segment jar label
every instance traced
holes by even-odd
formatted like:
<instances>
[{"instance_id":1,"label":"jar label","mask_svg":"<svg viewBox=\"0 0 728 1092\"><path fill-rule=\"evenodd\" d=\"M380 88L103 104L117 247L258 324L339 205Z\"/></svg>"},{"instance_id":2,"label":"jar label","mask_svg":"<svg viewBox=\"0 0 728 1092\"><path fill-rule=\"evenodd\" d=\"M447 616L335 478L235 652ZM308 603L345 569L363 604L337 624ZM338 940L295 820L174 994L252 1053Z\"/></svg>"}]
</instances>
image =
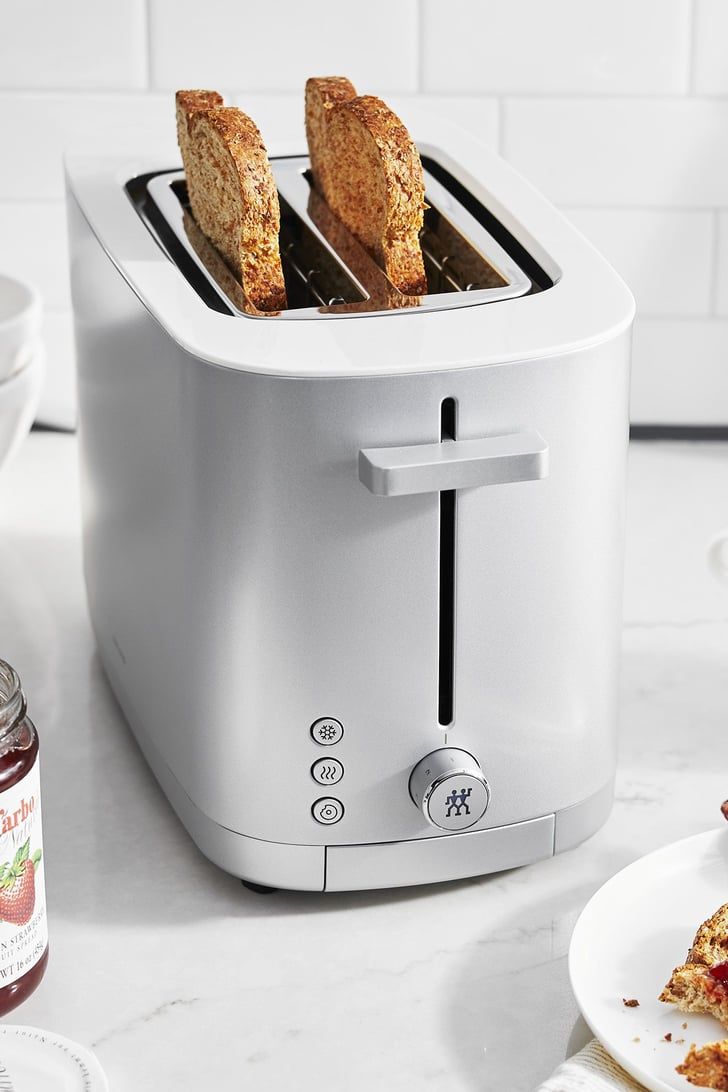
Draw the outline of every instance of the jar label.
<instances>
[{"instance_id":1,"label":"jar label","mask_svg":"<svg viewBox=\"0 0 728 1092\"><path fill-rule=\"evenodd\" d=\"M23 976L40 960L48 944L42 839L39 761L37 757L32 769L17 783L0 794L0 987L11 984Z\"/></svg>"}]
</instances>

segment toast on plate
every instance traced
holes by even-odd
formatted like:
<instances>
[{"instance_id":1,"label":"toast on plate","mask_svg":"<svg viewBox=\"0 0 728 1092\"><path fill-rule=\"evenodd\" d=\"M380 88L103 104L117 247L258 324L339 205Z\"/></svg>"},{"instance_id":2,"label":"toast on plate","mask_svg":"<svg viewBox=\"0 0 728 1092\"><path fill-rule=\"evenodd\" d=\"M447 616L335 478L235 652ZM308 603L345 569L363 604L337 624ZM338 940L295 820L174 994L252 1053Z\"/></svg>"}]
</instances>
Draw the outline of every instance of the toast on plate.
<instances>
[{"instance_id":1,"label":"toast on plate","mask_svg":"<svg viewBox=\"0 0 728 1092\"><path fill-rule=\"evenodd\" d=\"M659 999L664 1002L675 1004L681 1011L713 1015L728 1029L728 903L700 925L684 963L675 968Z\"/></svg>"}]
</instances>

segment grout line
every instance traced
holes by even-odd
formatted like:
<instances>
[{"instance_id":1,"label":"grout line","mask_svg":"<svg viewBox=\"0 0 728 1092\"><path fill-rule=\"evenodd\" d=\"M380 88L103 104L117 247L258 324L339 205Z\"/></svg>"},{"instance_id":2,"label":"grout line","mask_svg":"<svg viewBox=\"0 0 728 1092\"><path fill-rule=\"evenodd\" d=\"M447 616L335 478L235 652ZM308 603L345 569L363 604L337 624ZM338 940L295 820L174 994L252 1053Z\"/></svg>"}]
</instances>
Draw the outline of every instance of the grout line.
<instances>
[{"instance_id":1,"label":"grout line","mask_svg":"<svg viewBox=\"0 0 728 1092\"><path fill-rule=\"evenodd\" d=\"M464 97L495 97L499 95L511 100L527 102L561 102L570 103L587 102L591 103L630 102L667 104L674 103L685 103L686 101L727 103L728 94L697 94L688 98L685 92L669 92L661 91L653 93L608 91L602 92L575 91L553 92L533 90L505 91L492 88L470 89L464 88L456 90L439 90L432 93L444 98L459 96Z\"/></svg>"},{"instance_id":2,"label":"grout line","mask_svg":"<svg viewBox=\"0 0 728 1092\"><path fill-rule=\"evenodd\" d=\"M695 323L720 325L728 323L728 317L719 313L677 313L672 309L663 313L643 310L638 307L635 320L637 322L646 321L668 323Z\"/></svg>"},{"instance_id":3,"label":"grout line","mask_svg":"<svg viewBox=\"0 0 728 1092\"><path fill-rule=\"evenodd\" d=\"M146 68L146 83L147 91L151 90L152 86L152 46L151 23L151 0L143 0L144 4L145 20L145 40L146 52L145 56Z\"/></svg>"},{"instance_id":4,"label":"grout line","mask_svg":"<svg viewBox=\"0 0 728 1092\"><path fill-rule=\"evenodd\" d=\"M712 245L709 263L710 283L709 308L710 317L718 318L718 291L720 248L720 210L716 208L713 212L713 222Z\"/></svg>"},{"instance_id":5,"label":"grout line","mask_svg":"<svg viewBox=\"0 0 728 1092\"><path fill-rule=\"evenodd\" d=\"M688 67L687 76L687 90L689 95L694 96L696 79L697 24L697 0L691 0L689 12L689 17L687 51L687 63Z\"/></svg>"},{"instance_id":6,"label":"grout line","mask_svg":"<svg viewBox=\"0 0 728 1092\"><path fill-rule=\"evenodd\" d=\"M40 198L30 198L26 196L20 197L4 197L0 196L0 208L5 205L14 206L18 205L39 206L65 206L65 197L62 192L58 197Z\"/></svg>"},{"instance_id":7,"label":"grout line","mask_svg":"<svg viewBox=\"0 0 728 1092\"><path fill-rule=\"evenodd\" d=\"M658 92L654 94L609 92L599 93L579 92L499 91L495 89L462 89L450 90L421 88L415 91L405 89L379 88L380 93L395 95L408 95L425 94L434 98L449 99L496 100L500 98L517 102L536 103L540 102L591 103L627 102L668 104L691 103L705 103L728 104L728 94L694 94ZM36 97L52 99L68 97L76 98L117 96L142 97L149 94L168 95L174 88L151 83L151 50L149 60L149 87L143 88L121 84L107 87L92 86L82 87L22 85L16 88L4 87L0 89L0 101ZM250 87L239 89L240 93L263 98L280 98L298 94L300 89L294 88L278 91L262 88Z\"/></svg>"},{"instance_id":8,"label":"grout line","mask_svg":"<svg viewBox=\"0 0 728 1092\"><path fill-rule=\"evenodd\" d=\"M503 96L497 98L497 149L499 156L505 157L505 100Z\"/></svg>"},{"instance_id":9,"label":"grout line","mask_svg":"<svg viewBox=\"0 0 728 1092\"><path fill-rule=\"evenodd\" d=\"M169 92L164 89L158 91L145 87L126 85L102 86L93 85L86 87L38 87L26 86L13 90L7 87L0 89L0 105L4 101L10 102L27 99L56 101L68 98L75 98L80 100L95 99L108 99L117 97L143 99L153 94L165 94Z\"/></svg>"},{"instance_id":10,"label":"grout line","mask_svg":"<svg viewBox=\"0 0 728 1092\"><path fill-rule=\"evenodd\" d=\"M690 0L690 7L688 19L688 51L687 58L688 64L688 94L692 96L695 91L695 52L696 48L695 41L697 37L697 6L694 0Z\"/></svg>"},{"instance_id":11,"label":"grout line","mask_svg":"<svg viewBox=\"0 0 728 1092\"><path fill-rule=\"evenodd\" d=\"M416 36L416 61L417 67L415 85L417 94L423 93L424 48L424 28L423 5L422 0L415 0Z\"/></svg>"},{"instance_id":12,"label":"grout line","mask_svg":"<svg viewBox=\"0 0 728 1092\"><path fill-rule=\"evenodd\" d=\"M611 212L645 212L668 213L701 213L709 215L724 208L724 206L704 205L667 205L657 204L653 205L629 203L625 204L597 203L582 203L573 201L561 202L555 201L556 207L565 212L569 210Z\"/></svg>"},{"instance_id":13,"label":"grout line","mask_svg":"<svg viewBox=\"0 0 728 1092\"><path fill-rule=\"evenodd\" d=\"M691 323L697 322L704 323L725 322L725 317L708 312L684 313L676 313L673 309L663 312L655 312L642 309L638 305L635 321L668 322Z\"/></svg>"}]
</instances>

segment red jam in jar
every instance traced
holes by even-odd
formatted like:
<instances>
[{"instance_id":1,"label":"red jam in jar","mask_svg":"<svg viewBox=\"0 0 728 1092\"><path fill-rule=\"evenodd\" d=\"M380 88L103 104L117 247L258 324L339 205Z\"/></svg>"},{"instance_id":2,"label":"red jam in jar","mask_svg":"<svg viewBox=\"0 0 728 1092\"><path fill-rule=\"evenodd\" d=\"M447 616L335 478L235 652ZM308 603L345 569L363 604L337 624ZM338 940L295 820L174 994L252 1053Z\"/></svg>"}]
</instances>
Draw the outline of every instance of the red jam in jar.
<instances>
[{"instance_id":1,"label":"red jam in jar","mask_svg":"<svg viewBox=\"0 0 728 1092\"><path fill-rule=\"evenodd\" d=\"M25 1000L35 989L43 977L48 960L48 943L42 841L38 734L26 711L26 702L19 677L10 665L0 659L0 1016L4 1015Z\"/></svg>"}]
</instances>

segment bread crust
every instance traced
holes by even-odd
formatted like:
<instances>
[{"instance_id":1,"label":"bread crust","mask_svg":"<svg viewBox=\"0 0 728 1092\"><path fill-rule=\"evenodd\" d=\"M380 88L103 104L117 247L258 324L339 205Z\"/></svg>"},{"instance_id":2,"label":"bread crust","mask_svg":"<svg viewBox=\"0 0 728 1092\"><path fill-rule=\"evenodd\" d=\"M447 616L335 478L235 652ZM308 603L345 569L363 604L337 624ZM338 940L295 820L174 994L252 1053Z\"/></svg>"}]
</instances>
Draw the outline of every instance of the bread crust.
<instances>
[{"instance_id":1,"label":"bread crust","mask_svg":"<svg viewBox=\"0 0 728 1092\"><path fill-rule=\"evenodd\" d=\"M355 87L348 78L340 76L313 77L306 80L305 93L305 115L306 133L311 169L320 192L325 195L328 187L328 158L326 154L326 133L329 111L338 104L355 98L357 94Z\"/></svg>"},{"instance_id":2,"label":"bread crust","mask_svg":"<svg viewBox=\"0 0 728 1092\"><path fill-rule=\"evenodd\" d=\"M307 82L307 132L314 134L309 146L315 182L333 212L362 244L384 271L398 290L408 295L421 295L428 291L419 237L424 221L425 193L422 165L416 148L406 128L397 115L380 99L374 96L351 97L352 86L342 86L340 78L318 79Z\"/></svg>"},{"instance_id":3,"label":"bread crust","mask_svg":"<svg viewBox=\"0 0 728 1092\"><path fill-rule=\"evenodd\" d=\"M688 955L686 962L691 963L698 963L709 966L728 960L728 904L724 904L709 918L699 927Z\"/></svg>"},{"instance_id":4,"label":"bread crust","mask_svg":"<svg viewBox=\"0 0 728 1092\"><path fill-rule=\"evenodd\" d=\"M211 90L177 90L175 97L177 138L185 167L190 157L190 123L192 114L196 111L215 108L224 104L224 99L218 92Z\"/></svg>"},{"instance_id":5,"label":"bread crust","mask_svg":"<svg viewBox=\"0 0 728 1092\"><path fill-rule=\"evenodd\" d=\"M178 129L192 213L199 227L218 250L241 284L245 294L260 311L276 311L286 307L286 296L279 250L280 215L277 191L262 137L255 123L238 108L221 106L222 99L214 92L177 92Z\"/></svg>"}]
</instances>

